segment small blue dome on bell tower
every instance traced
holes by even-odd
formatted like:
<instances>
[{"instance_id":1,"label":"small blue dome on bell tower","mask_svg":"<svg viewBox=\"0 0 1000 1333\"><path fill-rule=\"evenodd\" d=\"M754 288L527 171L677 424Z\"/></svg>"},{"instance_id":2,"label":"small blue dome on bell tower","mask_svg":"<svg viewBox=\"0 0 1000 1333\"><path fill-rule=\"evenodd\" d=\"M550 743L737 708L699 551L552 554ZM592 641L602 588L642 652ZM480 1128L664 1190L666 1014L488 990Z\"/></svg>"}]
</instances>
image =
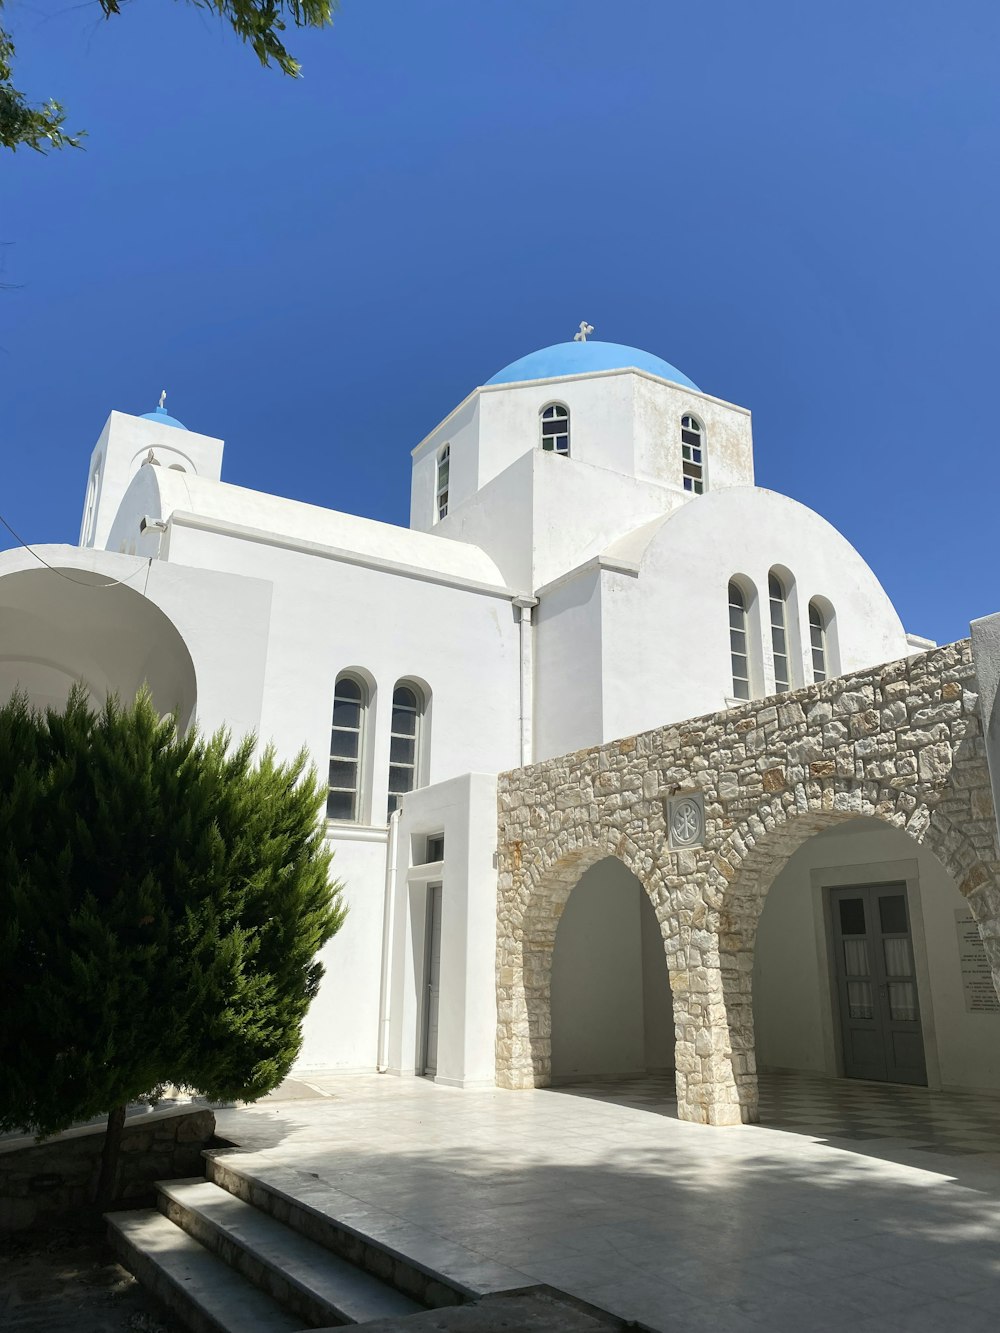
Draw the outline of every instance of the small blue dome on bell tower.
<instances>
[{"instance_id":1,"label":"small blue dome on bell tower","mask_svg":"<svg viewBox=\"0 0 1000 1333\"><path fill-rule=\"evenodd\" d=\"M141 419L150 420L182 430L187 430L183 423L167 413L165 408L166 390L162 390L157 408L150 412L142 415Z\"/></svg>"}]
</instances>

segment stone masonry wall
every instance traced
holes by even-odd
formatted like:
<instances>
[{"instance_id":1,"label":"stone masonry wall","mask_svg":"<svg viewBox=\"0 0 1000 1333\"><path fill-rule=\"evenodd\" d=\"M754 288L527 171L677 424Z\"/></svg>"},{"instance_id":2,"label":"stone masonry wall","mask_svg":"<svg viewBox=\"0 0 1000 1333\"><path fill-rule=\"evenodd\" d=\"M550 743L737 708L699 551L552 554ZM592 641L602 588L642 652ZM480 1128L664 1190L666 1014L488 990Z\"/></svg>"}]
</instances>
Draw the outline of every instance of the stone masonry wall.
<instances>
[{"instance_id":1,"label":"stone masonry wall","mask_svg":"<svg viewBox=\"0 0 1000 1333\"><path fill-rule=\"evenodd\" d=\"M0 1142L0 1231L16 1231L71 1213L79 1213L93 1207L91 1200L99 1172L104 1137L103 1126L85 1133L72 1132L32 1146L8 1149ZM153 1115L126 1122L122 1140L116 1201L135 1204L151 1194L154 1180L203 1175L202 1151L213 1141L216 1120L212 1111L204 1107L167 1115Z\"/></svg>"},{"instance_id":2,"label":"stone masonry wall","mask_svg":"<svg viewBox=\"0 0 1000 1333\"><path fill-rule=\"evenodd\" d=\"M673 995L679 1114L685 1119L722 1125L757 1119L757 1095L751 991L755 934L766 891L789 857L806 839L840 821L865 815L883 820L933 851L968 900L979 924L1000 994L1000 853L970 642L962 641L924 654L501 774L499 789L497 1080L504 1087L544 1086L550 1078L550 976L556 929L566 900L584 870L606 856L616 856L639 878L654 906L663 936ZM704 844L681 852L669 849L665 813L669 796L701 792L705 807Z\"/></svg>"}]
</instances>

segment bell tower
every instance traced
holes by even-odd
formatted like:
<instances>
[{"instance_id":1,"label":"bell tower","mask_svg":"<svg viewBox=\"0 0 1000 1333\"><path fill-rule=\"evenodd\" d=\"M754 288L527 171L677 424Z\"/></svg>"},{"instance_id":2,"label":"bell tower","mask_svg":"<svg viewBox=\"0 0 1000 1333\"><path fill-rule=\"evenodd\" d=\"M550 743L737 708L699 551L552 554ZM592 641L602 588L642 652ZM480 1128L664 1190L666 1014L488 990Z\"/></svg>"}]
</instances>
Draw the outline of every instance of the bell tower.
<instances>
[{"instance_id":1,"label":"bell tower","mask_svg":"<svg viewBox=\"0 0 1000 1333\"><path fill-rule=\"evenodd\" d=\"M220 481L224 441L191 431L165 411L165 390L155 410L140 417L112 411L92 452L78 546L103 549L127 486L143 464L165 467L184 474Z\"/></svg>"}]
</instances>

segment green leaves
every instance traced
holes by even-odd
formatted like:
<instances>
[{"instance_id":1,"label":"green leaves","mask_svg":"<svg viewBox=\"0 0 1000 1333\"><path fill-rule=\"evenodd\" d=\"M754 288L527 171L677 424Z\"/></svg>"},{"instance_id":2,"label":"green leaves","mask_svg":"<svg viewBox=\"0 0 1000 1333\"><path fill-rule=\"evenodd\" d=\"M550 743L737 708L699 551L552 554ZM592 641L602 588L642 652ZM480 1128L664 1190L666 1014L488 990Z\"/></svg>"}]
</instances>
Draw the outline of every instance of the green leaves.
<instances>
[{"instance_id":1,"label":"green leaves","mask_svg":"<svg viewBox=\"0 0 1000 1333\"><path fill-rule=\"evenodd\" d=\"M337 0L188 0L200 8L212 10L229 23L239 37L251 46L263 65L276 64L286 75L297 77L301 71L300 65L288 52L278 35L287 29L286 17L294 27L323 27L332 24ZM117 13L119 9L118 0L99 0L106 14Z\"/></svg>"},{"instance_id":2,"label":"green leaves","mask_svg":"<svg viewBox=\"0 0 1000 1333\"><path fill-rule=\"evenodd\" d=\"M81 147L84 134L69 135L62 129L67 115L58 102L50 100L40 107L32 107L23 94L12 86L12 69L15 47L9 35L0 28L0 146L14 150L22 144L44 153L50 148Z\"/></svg>"},{"instance_id":3,"label":"green leaves","mask_svg":"<svg viewBox=\"0 0 1000 1333\"><path fill-rule=\"evenodd\" d=\"M288 26L320 28L332 24L338 0L188 0L196 7L213 11L229 24L242 41L250 45L264 67L275 63L287 76L298 77L301 71L300 65L288 51L279 36ZM67 114L58 102L52 100L34 107L21 92L14 88L12 70L15 47L10 35L0 28L0 146L13 150L25 145L43 153L52 148L81 147L85 132L69 134L63 129ZM120 0L97 0L106 17L120 14Z\"/></svg>"},{"instance_id":4,"label":"green leaves","mask_svg":"<svg viewBox=\"0 0 1000 1333\"><path fill-rule=\"evenodd\" d=\"M158 718L147 694L126 708L113 699L98 713L77 690L63 713L34 714L18 696L0 710L0 1028L0 1127L48 1133L151 1093L167 1081L222 1099L255 1099L280 1082L299 1053L301 1023L322 973L315 956L344 921L339 886L332 882L319 817L324 794L303 756L285 766L268 750L257 764L253 737L231 746L227 734L178 736L174 720Z\"/></svg>"}]
</instances>

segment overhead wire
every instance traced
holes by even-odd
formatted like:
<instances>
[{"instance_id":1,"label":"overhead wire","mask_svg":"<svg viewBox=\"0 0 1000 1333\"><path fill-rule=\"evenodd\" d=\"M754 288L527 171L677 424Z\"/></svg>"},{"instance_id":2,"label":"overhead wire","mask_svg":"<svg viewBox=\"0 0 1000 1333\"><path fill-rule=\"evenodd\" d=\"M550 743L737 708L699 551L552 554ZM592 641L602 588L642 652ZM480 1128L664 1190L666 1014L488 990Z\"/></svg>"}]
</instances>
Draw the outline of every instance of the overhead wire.
<instances>
[{"instance_id":1,"label":"overhead wire","mask_svg":"<svg viewBox=\"0 0 1000 1333\"><path fill-rule=\"evenodd\" d=\"M126 578L101 582L94 582L90 580L74 578L63 570L56 568L22 538L1 513L0 523L26 551L54 574L78 586L100 589L122 586L129 583L145 570L147 577L143 590L144 596L153 557L143 558L140 567Z\"/></svg>"}]
</instances>

